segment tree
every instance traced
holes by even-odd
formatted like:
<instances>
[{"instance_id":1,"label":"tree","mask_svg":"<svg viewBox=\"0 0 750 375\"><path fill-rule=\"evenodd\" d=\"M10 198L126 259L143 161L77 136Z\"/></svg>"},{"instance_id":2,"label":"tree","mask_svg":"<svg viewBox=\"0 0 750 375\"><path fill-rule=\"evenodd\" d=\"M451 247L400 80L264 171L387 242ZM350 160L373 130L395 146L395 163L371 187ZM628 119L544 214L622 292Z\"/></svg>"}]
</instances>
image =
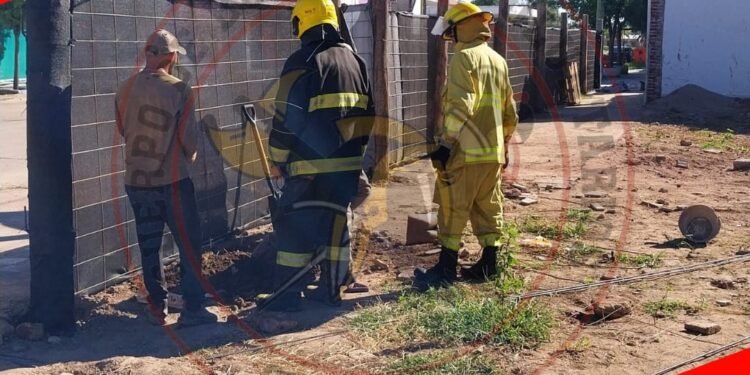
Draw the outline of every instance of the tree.
<instances>
[{"instance_id":1,"label":"tree","mask_svg":"<svg viewBox=\"0 0 750 375\"><path fill-rule=\"evenodd\" d=\"M11 1L0 6L0 29L8 29L12 30L14 37L14 43L15 47L14 52L14 68L13 89L19 89L19 74L20 36L23 31L23 7L26 0L11 0Z\"/></svg>"},{"instance_id":2,"label":"tree","mask_svg":"<svg viewBox=\"0 0 750 375\"><path fill-rule=\"evenodd\" d=\"M1 29L0 27L0 61L2 61L4 57L6 48L5 45L5 41L9 35L9 31L6 29Z\"/></svg>"},{"instance_id":3,"label":"tree","mask_svg":"<svg viewBox=\"0 0 750 375\"><path fill-rule=\"evenodd\" d=\"M645 32L647 20L647 0L607 0L602 2L604 7L604 16L603 25L608 37L608 44L610 55L615 49L616 44L622 52L622 37L623 31L626 27L630 27L633 31ZM565 0L580 14L587 14L592 15L596 14L596 0ZM622 62L624 53L619 53L620 64ZM590 22L596 22L594 18Z\"/></svg>"}]
</instances>

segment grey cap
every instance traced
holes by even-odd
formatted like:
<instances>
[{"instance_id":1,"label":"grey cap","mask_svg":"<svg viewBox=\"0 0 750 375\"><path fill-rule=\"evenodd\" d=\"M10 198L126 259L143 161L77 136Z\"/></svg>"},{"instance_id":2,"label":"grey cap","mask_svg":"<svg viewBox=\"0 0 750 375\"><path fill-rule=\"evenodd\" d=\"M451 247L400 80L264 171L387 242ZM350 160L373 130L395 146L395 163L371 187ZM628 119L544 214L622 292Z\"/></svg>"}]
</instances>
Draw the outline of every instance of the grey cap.
<instances>
[{"instance_id":1,"label":"grey cap","mask_svg":"<svg viewBox=\"0 0 750 375\"><path fill-rule=\"evenodd\" d=\"M176 37L168 31L163 29L160 29L153 32L147 41L146 50L156 55L164 55L176 52L182 55L186 55L186 50L179 43Z\"/></svg>"}]
</instances>

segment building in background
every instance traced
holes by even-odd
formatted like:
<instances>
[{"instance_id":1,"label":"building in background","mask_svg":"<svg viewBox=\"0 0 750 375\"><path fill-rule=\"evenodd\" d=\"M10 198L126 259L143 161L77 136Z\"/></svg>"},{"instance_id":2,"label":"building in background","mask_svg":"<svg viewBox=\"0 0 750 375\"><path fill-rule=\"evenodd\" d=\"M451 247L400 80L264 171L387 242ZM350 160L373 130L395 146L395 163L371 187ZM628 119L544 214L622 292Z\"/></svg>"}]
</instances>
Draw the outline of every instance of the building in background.
<instances>
[{"instance_id":1,"label":"building in background","mask_svg":"<svg viewBox=\"0 0 750 375\"><path fill-rule=\"evenodd\" d=\"M14 61L13 56L15 45L13 34L10 32L4 42L5 48L5 52L3 56L0 56L0 80L8 80L13 79L14 65ZM26 41L25 37L22 33L20 37L19 75L22 80L26 75Z\"/></svg>"},{"instance_id":2,"label":"building in background","mask_svg":"<svg viewBox=\"0 0 750 375\"><path fill-rule=\"evenodd\" d=\"M678 1L650 0L649 5L648 35L647 42L648 71L646 100L650 101L669 94L686 85L693 84L723 95L735 97L750 97L750 51L743 37L750 35L750 26L747 22L747 16L750 12L750 1L722 0L709 1L701 0L684 0Z\"/></svg>"}]
</instances>

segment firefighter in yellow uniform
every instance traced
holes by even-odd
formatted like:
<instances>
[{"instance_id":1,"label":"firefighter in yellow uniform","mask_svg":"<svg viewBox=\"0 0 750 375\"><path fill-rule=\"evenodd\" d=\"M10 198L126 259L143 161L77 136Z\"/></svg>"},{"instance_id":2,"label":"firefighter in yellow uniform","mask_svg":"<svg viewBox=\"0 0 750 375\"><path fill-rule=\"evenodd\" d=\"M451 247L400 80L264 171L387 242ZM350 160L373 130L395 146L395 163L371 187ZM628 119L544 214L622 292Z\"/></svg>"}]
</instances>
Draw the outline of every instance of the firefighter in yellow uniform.
<instances>
[{"instance_id":1,"label":"firefighter in yellow uniform","mask_svg":"<svg viewBox=\"0 0 750 375\"><path fill-rule=\"evenodd\" d=\"M415 287L420 290L447 285L456 280L457 257L463 231L468 219L483 248L482 257L473 267L461 270L463 279L481 281L496 274L497 251L501 245L501 231L503 223L502 195L500 185L502 172L507 163L507 147L518 122L506 60L486 43L491 37L490 25L494 16L469 2L453 5L437 23L433 33L454 42L454 55L449 63L447 85L443 97L444 124L435 132L439 147L431 156L437 171L435 200L440 206L438 214L439 239L443 247L437 265L427 270L419 269L415 270Z\"/></svg>"}]
</instances>

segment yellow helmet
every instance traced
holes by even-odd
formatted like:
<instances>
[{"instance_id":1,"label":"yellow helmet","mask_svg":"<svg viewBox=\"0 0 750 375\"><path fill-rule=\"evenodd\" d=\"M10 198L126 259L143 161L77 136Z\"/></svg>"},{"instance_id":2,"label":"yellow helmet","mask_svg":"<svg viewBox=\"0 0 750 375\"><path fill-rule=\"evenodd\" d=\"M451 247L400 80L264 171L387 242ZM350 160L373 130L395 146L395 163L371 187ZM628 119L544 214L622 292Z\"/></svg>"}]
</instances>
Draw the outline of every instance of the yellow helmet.
<instances>
[{"instance_id":1,"label":"yellow helmet","mask_svg":"<svg viewBox=\"0 0 750 375\"><path fill-rule=\"evenodd\" d=\"M486 22L492 22L494 19L494 15L490 12L482 11L480 7L470 2L460 2L449 9L444 16L439 19L432 31L433 35L442 35L444 39L450 40L454 38L455 29L455 25L473 16L480 14L484 17Z\"/></svg>"},{"instance_id":2,"label":"yellow helmet","mask_svg":"<svg viewBox=\"0 0 750 375\"><path fill-rule=\"evenodd\" d=\"M315 26L323 24L330 24L338 30L339 26L336 8L332 0L298 0L292 12L293 33L296 37L300 38L306 31Z\"/></svg>"}]
</instances>

